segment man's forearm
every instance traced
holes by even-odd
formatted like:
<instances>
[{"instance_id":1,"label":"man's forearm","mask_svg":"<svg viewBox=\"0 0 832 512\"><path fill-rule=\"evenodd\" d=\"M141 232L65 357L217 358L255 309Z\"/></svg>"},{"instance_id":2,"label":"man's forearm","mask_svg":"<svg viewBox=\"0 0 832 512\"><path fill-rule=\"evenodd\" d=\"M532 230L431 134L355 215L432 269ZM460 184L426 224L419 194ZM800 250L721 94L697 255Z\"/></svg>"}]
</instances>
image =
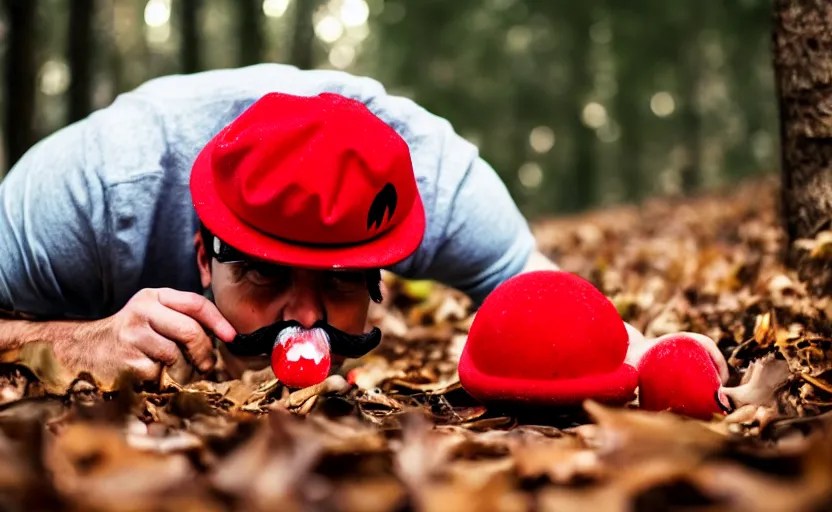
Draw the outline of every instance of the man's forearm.
<instances>
[{"instance_id":1,"label":"man's forearm","mask_svg":"<svg viewBox=\"0 0 832 512\"><path fill-rule=\"evenodd\" d=\"M537 250L534 250L527 260L521 273L523 273L540 270L560 270L558 266L543 254Z\"/></svg>"},{"instance_id":2,"label":"man's forearm","mask_svg":"<svg viewBox=\"0 0 832 512\"><path fill-rule=\"evenodd\" d=\"M58 341L68 341L77 336L78 330L82 322L70 321L34 321L19 319L0 319L0 352L4 352L21 349L27 344L36 343L54 343Z\"/></svg>"}]
</instances>

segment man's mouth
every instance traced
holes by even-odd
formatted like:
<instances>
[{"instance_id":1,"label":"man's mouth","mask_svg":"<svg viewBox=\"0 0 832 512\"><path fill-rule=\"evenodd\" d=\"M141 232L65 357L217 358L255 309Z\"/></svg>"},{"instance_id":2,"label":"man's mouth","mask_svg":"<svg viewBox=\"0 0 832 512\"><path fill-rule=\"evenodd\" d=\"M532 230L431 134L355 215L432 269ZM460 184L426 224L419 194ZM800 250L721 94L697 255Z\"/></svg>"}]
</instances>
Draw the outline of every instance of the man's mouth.
<instances>
[{"instance_id":1,"label":"man's mouth","mask_svg":"<svg viewBox=\"0 0 832 512\"><path fill-rule=\"evenodd\" d=\"M263 355L270 355L283 332L296 333L306 329L297 322L293 321L281 321L259 329L251 333L245 334L238 334L234 341L224 344L231 354L239 357ZM357 358L366 354L378 346L381 340L381 331L377 328L373 328L370 332L358 335L348 334L320 320L310 330L318 330L321 334L325 335L332 354L350 358Z\"/></svg>"}]
</instances>

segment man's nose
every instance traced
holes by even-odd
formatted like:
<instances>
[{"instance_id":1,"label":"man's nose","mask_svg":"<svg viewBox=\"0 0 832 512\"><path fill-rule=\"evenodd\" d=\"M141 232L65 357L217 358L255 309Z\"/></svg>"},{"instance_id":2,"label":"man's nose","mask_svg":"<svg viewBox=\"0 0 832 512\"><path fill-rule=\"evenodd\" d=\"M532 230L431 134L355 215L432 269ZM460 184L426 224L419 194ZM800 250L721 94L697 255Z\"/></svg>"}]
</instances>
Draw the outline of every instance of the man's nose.
<instances>
[{"instance_id":1,"label":"man's nose","mask_svg":"<svg viewBox=\"0 0 832 512\"><path fill-rule=\"evenodd\" d=\"M283 313L283 321L295 320L305 328L310 328L317 322L324 319L324 309L319 288L315 280L310 278L302 273L297 273L294 277L289 299Z\"/></svg>"}]
</instances>

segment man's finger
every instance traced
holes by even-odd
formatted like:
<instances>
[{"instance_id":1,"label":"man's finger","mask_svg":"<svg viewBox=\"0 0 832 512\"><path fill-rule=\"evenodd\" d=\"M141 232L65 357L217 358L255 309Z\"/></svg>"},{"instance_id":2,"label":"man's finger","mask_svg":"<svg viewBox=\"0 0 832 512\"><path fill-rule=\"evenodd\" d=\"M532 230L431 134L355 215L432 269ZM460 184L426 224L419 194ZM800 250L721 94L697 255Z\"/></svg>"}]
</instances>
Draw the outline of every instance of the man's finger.
<instances>
[{"instance_id":1,"label":"man's finger","mask_svg":"<svg viewBox=\"0 0 832 512\"><path fill-rule=\"evenodd\" d=\"M214 304L204 297L195 293L178 291L168 288L161 288L158 293L158 299L161 304L194 319L214 333L218 337L226 342L231 342L237 334L235 330L219 311Z\"/></svg>"},{"instance_id":2,"label":"man's finger","mask_svg":"<svg viewBox=\"0 0 832 512\"><path fill-rule=\"evenodd\" d=\"M137 344L137 348L145 355L154 361L167 366L171 366L184 357L178 345L172 340L165 337L149 328L143 336L140 344Z\"/></svg>"},{"instance_id":3,"label":"man's finger","mask_svg":"<svg viewBox=\"0 0 832 512\"><path fill-rule=\"evenodd\" d=\"M214 356L212 343L200 324L192 318L182 313L159 304L147 311L149 325L154 332L164 338L181 344L188 353L193 364L198 367L201 371L206 372L212 369L214 364Z\"/></svg>"},{"instance_id":4,"label":"man's finger","mask_svg":"<svg viewBox=\"0 0 832 512\"><path fill-rule=\"evenodd\" d=\"M161 373L162 366L157 362L145 357L143 358L127 361L126 365L128 369L135 377L141 381L154 381L158 379Z\"/></svg>"}]
</instances>

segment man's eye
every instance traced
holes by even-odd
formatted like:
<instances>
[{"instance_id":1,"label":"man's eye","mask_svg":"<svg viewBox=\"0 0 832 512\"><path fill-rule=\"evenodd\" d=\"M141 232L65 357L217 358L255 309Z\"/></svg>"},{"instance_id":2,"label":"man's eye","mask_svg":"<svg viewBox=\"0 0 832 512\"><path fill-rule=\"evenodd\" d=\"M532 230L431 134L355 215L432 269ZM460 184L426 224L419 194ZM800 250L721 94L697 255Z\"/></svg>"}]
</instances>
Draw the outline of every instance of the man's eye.
<instances>
[{"instance_id":1,"label":"man's eye","mask_svg":"<svg viewBox=\"0 0 832 512\"><path fill-rule=\"evenodd\" d=\"M326 276L328 285L332 288L338 291L347 292L355 291L364 289L365 283L364 274L360 272L339 271L337 272L328 272Z\"/></svg>"},{"instance_id":2,"label":"man's eye","mask_svg":"<svg viewBox=\"0 0 832 512\"><path fill-rule=\"evenodd\" d=\"M289 276L289 270L279 266L271 265L249 264L244 267L244 274L246 279L256 285L261 286L270 286L283 285L287 280Z\"/></svg>"}]
</instances>

